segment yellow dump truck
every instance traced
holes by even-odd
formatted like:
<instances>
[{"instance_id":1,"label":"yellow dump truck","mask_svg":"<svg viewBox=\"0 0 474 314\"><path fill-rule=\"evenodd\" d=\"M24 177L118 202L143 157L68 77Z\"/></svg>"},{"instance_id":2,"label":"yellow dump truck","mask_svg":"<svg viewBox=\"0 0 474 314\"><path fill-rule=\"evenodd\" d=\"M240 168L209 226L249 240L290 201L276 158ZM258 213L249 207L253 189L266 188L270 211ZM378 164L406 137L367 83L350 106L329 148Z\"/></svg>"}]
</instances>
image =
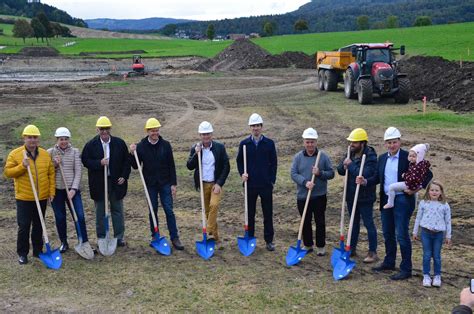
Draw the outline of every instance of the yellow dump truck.
<instances>
[{"instance_id":1,"label":"yellow dump truck","mask_svg":"<svg viewBox=\"0 0 474 314\"><path fill-rule=\"evenodd\" d=\"M353 57L351 51L339 51L344 48L342 48L338 51L318 51L316 57L316 64L318 72L318 85L320 90L335 91L337 87L338 82L343 81L343 75L344 73L351 63L355 61L355 57Z\"/></svg>"},{"instance_id":2,"label":"yellow dump truck","mask_svg":"<svg viewBox=\"0 0 474 314\"><path fill-rule=\"evenodd\" d=\"M316 65L318 76L318 85L320 90L333 91L337 90L338 82L344 82L344 91L347 98L357 98L361 104L367 104L372 102L373 94L377 94L381 96L386 96L393 97L396 103L408 103L410 95L410 82L406 74L399 72L398 64L393 51L400 50L400 55L405 55L405 48L403 45L399 48L394 48L392 43L387 42L385 43L364 43L352 44L341 48L336 51L319 51L316 55Z\"/></svg>"}]
</instances>

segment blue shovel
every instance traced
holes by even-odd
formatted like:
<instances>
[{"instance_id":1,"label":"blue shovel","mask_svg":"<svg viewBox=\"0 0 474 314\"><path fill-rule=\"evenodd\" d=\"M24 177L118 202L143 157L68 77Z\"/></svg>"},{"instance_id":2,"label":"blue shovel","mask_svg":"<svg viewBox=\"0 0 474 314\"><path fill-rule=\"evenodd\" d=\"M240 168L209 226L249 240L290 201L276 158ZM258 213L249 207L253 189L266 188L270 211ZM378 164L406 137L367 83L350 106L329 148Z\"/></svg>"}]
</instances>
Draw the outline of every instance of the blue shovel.
<instances>
[{"instance_id":1,"label":"blue shovel","mask_svg":"<svg viewBox=\"0 0 474 314\"><path fill-rule=\"evenodd\" d=\"M345 246L345 250L335 265L333 271L333 278L336 280L340 280L348 276L356 265L356 263L350 260L351 249L350 245L351 241L353 224L357 205L358 196L360 188L360 184L357 184L355 193L354 198L350 221L348 231L347 241L347 245ZM359 172L359 176L362 176L364 166L366 157L365 153L362 157L361 165Z\"/></svg>"},{"instance_id":2,"label":"blue shovel","mask_svg":"<svg viewBox=\"0 0 474 314\"><path fill-rule=\"evenodd\" d=\"M254 251L256 247L256 237L249 237L248 226L248 206L247 181L244 182L245 208L245 214L244 237L238 237L237 240L239 249L241 253L245 256L250 256ZM243 145L244 170L244 173L247 173L247 166L246 149L246 145Z\"/></svg>"},{"instance_id":3,"label":"blue shovel","mask_svg":"<svg viewBox=\"0 0 474 314\"><path fill-rule=\"evenodd\" d=\"M344 237L344 217L346 202L347 185L348 175L348 169L346 169L345 172L344 182L343 195L341 207L340 231L340 237L339 248L335 247L332 252L331 259L331 266L334 268L337 262L345 250ZM348 147L347 154L347 158L350 158L350 144Z\"/></svg>"},{"instance_id":4,"label":"blue shovel","mask_svg":"<svg viewBox=\"0 0 474 314\"><path fill-rule=\"evenodd\" d=\"M297 264L305 257L308 252L309 251L301 247L301 242L303 228L307 210L312 190L308 189L306 201L304 207L303 213L301 218L296 246L290 246L287 253L286 258L286 262L288 266L292 266ZM319 163L321 153L319 149L314 166L317 167ZM311 180L312 183L314 183L315 176L313 173Z\"/></svg>"},{"instance_id":5,"label":"blue shovel","mask_svg":"<svg viewBox=\"0 0 474 314\"><path fill-rule=\"evenodd\" d=\"M34 182L30 166L28 166L27 169L31 186L33 191L37 208L41 223L43 234L44 239L46 247L46 253L40 253L39 256L40 259L46 267L52 269L56 270L60 268L62 264L62 258L60 253L58 249L52 251L47 234L46 228L43 215L40 204L36 188ZM26 151L25 156L26 158Z\"/></svg>"},{"instance_id":6,"label":"blue shovel","mask_svg":"<svg viewBox=\"0 0 474 314\"><path fill-rule=\"evenodd\" d=\"M144 188L147 201L150 213L153 223L154 227L153 238L150 243L150 246L156 250L159 253L168 257L171 253L171 247L170 245L164 236L160 236L159 230L156 217L153 208L150 197L148 192L141 165L139 161L138 155L136 150L134 150L134 155L135 159Z\"/></svg>"},{"instance_id":7,"label":"blue shovel","mask_svg":"<svg viewBox=\"0 0 474 314\"><path fill-rule=\"evenodd\" d=\"M202 218L202 222L203 240L201 241L196 241L196 251L203 259L207 260L213 256L215 249L215 241L211 239L212 240L207 240L206 220L204 202L204 196L202 176L201 151L197 153L198 157L199 175L200 185L200 189Z\"/></svg>"}]
</instances>

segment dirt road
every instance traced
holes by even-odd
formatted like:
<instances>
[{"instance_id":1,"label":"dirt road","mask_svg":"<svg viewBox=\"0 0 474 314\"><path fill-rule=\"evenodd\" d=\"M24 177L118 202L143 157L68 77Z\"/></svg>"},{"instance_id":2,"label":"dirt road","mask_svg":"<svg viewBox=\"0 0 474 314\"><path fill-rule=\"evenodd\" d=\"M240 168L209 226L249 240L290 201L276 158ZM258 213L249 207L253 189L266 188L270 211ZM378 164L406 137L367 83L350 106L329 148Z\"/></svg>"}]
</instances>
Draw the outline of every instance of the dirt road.
<instances>
[{"instance_id":1,"label":"dirt road","mask_svg":"<svg viewBox=\"0 0 474 314\"><path fill-rule=\"evenodd\" d=\"M347 134L355 127L365 127L369 132L370 142L378 152L383 152L382 138L384 130L401 111L415 113L418 105L394 106L389 98L376 105L364 106L344 98L342 93L319 93L313 70L274 69L198 74L170 70L167 75L152 75L127 81L106 79L78 82L4 82L0 87L0 154L3 163L9 150L20 145L19 130L27 123L37 123L43 132L42 145L49 148L53 143L52 133L57 126L68 126L72 131L74 145L81 148L94 134L94 123L99 115L108 115L114 124L113 133L132 144L144 136L143 125L148 117L157 117L163 126L160 134L172 143L176 160L179 186L175 209L182 240L187 248L184 252L174 252L170 258L159 257L148 248L147 209L137 172L132 172L129 193L125 200L128 247L109 258L97 256L94 262L86 262L71 252L64 254L64 267L56 273L47 270L36 260L24 267L17 265L15 250L16 221L12 182L0 179L0 309L14 311L84 310L88 311L185 310L192 311L255 310L355 312L378 311L448 311L457 301L459 292L473 274L474 228L472 189L473 147L472 126L440 129L435 125L401 127L406 149L419 142L430 142L432 149L429 155L435 177L445 182L453 214L453 249L443 251L443 289L421 289L421 244L415 243L413 257L416 276L400 284L389 282L386 274L374 275L362 261L367 245L365 230L361 238L357 267L348 280L337 284L332 280L329 256L308 255L301 265L290 269L284 266L287 247L295 243L299 218L295 202L295 187L288 175L292 157L301 147L301 132L308 127L316 128L320 137L319 144L336 164L345 151ZM257 219L258 250L251 258L240 257L235 238L242 233L243 199L235 162L238 142L248 135L247 118L253 111L263 115L265 134L276 140L279 160L278 177L274 197L277 252L271 254L263 249L261 212ZM222 248L209 263L202 262L194 250L194 241L200 238L199 195L193 190L192 175L184 166L190 146L198 140L197 126L205 119L214 125L216 139L226 144L231 160L231 174L224 188L225 194L218 220L223 239ZM342 179L337 175L329 184L329 203L327 213L327 250L336 244ZM86 213L91 242L95 244L93 203L88 198L87 180L84 174L83 182ZM379 256L384 252L379 211L374 210L379 240ZM47 220L52 239L57 247L52 211L48 209ZM70 244L75 242L72 223L69 227ZM166 230L163 213L160 208L161 230ZM350 303L339 301L342 295L352 298Z\"/></svg>"}]
</instances>

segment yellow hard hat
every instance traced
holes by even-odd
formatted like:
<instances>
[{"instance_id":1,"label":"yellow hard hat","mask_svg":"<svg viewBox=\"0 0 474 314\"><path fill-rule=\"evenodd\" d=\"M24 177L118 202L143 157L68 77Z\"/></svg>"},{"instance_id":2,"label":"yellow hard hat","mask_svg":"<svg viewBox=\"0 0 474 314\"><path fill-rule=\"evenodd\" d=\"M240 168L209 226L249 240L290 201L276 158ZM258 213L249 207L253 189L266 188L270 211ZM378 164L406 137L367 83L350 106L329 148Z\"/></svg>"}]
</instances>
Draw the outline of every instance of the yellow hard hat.
<instances>
[{"instance_id":1,"label":"yellow hard hat","mask_svg":"<svg viewBox=\"0 0 474 314\"><path fill-rule=\"evenodd\" d=\"M160 128L161 126L160 122L155 118L149 118L146 123L145 128L145 130L157 128Z\"/></svg>"},{"instance_id":2,"label":"yellow hard hat","mask_svg":"<svg viewBox=\"0 0 474 314\"><path fill-rule=\"evenodd\" d=\"M41 135L39 129L34 125L27 125L24 129L22 133L22 136L39 136Z\"/></svg>"},{"instance_id":3,"label":"yellow hard hat","mask_svg":"<svg viewBox=\"0 0 474 314\"><path fill-rule=\"evenodd\" d=\"M353 142L368 141L368 137L367 133L364 129L360 128L357 128L352 131L347 139L349 141Z\"/></svg>"},{"instance_id":4,"label":"yellow hard hat","mask_svg":"<svg viewBox=\"0 0 474 314\"><path fill-rule=\"evenodd\" d=\"M96 127L101 127L105 128L106 127L112 127L112 124L110 120L105 116L102 116L97 120Z\"/></svg>"}]
</instances>

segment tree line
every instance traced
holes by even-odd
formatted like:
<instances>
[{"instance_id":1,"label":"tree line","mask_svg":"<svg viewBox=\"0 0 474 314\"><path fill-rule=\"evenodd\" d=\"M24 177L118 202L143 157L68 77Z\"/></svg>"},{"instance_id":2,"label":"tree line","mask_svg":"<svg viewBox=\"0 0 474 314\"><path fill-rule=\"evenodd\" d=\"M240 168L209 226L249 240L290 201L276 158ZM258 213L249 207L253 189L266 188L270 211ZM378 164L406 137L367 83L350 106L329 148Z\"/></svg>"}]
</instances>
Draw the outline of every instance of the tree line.
<instances>
[{"instance_id":1,"label":"tree line","mask_svg":"<svg viewBox=\"0 0 474 314\"><path fill-rule=\"evenodd\" d=\"M38 3L28 3L27 0L0 0L0 14L7 15L21 16L31 18L37 17L38 13L43 12L47 17L51 21L64 24L72 25L80 27L87 27L87 24L81 19L71 17L68 13L55 7L46 4Z\"/></svg>"},{"instance_id":2,"label":"tree line","mask_svg":"<svg viewBox=\"0 0 474 314\"><path fill-rule=\"evenodd\" d=\"M16 19L12 32L14 37L22 38L24 43L26 38L34 37L38 40L41 39L43 43L45 38L48 43L48 38L57 37L73 37L69 28L58 23L54 22L50 22L45 13L41 12L29 22L25 19Z\"/></svg>"},{"instance_id":3,"label":"tree line","mask_svg":"<svg viewBox=\"0 0 474 314\"><path fill-rule=\"evenodd\" d=\"M408 27L416 25L456 23L474 21L474 0L459 1L455 0L419 0L415 1L397 0L336 0L332 1L314 0L295 11L280 15L255 16L211 21L192 22L176 24L161 29L162 33L170 30L206 34L209 24L214 24L215 35L225 35L233 33L240 33L244 34L257 33L264 35L271 35L292 34L302 32L318 32L349 31L361 29L361 22L363 29L391 28L396 27Z\"/></svg>"}]
</instances>

